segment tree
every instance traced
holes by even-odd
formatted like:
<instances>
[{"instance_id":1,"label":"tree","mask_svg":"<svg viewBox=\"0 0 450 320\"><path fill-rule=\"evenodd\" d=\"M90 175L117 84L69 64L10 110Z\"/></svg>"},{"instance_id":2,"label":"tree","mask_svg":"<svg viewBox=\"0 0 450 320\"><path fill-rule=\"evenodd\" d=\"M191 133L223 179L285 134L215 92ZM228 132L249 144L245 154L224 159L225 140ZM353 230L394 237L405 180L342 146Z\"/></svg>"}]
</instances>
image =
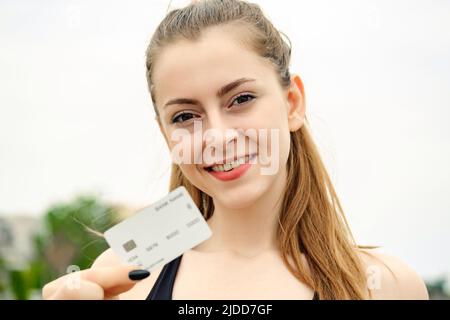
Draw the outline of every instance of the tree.
<instances>
[{"instance_id":1,"label":"tree","mask_svg":"<svg viewBox=\"0 0 450 320\"><path fill-rule=\"evenodd\" d=\"M24 269L18 270L8 270L7 266L0 267L6 275L10 289L15 299L29 299L34 291L40 291L45 284L62 275L75 270L88 268L99 254L108 248L106 241L102 236L102 232L118 222L120 208L101 203L95 196L83 195L68 203L58 203L50 207L44 215L44 229L34 236L33 243L35 254ZM1 280L0 273L0 287L5 285Z\"/></svg>"}]
</instances>

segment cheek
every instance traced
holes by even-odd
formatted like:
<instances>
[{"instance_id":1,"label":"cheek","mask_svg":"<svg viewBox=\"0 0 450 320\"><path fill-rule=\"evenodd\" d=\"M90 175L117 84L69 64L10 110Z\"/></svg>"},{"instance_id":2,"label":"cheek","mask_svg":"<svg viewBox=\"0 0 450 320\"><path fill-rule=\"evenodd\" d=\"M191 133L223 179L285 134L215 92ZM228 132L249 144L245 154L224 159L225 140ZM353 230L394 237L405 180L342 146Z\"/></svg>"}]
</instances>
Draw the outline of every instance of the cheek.
<instances>
[{"instance_id":1,"label":"cheek","mask_svg":"<svg viewBox=\"0 0 450 320\"><path fill-rule=\"evenodd\" d=\"M191 164L180 164L179 166L184 176L189 180L196 179L196 177L198 174L198 170L195 165Z\"/></svg>"},{"instance_id":2,"label":"cheek","mask_svg":"<svg viewBox=\"0 0 450 320\"><path fill-rule=\"evenodd\" d=\"M252 127L256 129L261 128L276 128L283 129L288 128L287 116L283 101L279 99L265 99L255 106L252 111L251 115L248 115L246 123L246 127Z\"/></svg>"},{"instance_id":3,"label":"cheek","mask_svg":"<svg viewBox=\"0 0 450 320\"><path fill-rule=\"evenodd\" d=\"M280 167L286 164L290 149L290 133L287 112L283 101L275 100L271 106L270 113L272 113L271 122L271 128L276 128L278 132L278 136L275 141L271 141L271 144L278 144L273 146L274 150L278 150L278 153L280 161Z\"/></svg>"},{"instance_id":4,"label":"cheek","mask_svg":"<svg viewBox=\"0 0 450 320\"><path fill-rule=\"evenodd\" d=\"M268 154L272 155L272 152L276 152L273 155L279 158L281 162L280 161L281 166L285 160L287 161L290 145L290 133L286 110L282 100L278 99L273 99L266 101L258 107L256 112L248 126L252 126L256 129L267 129L267 138L257 142L262 147L268 149ZM277 133L272 133L271 131L275 131Z\"/></svg>"},{"instance_id":5,"label":"cheek","mask_svg":"<svg viewBox=\"0 0 450 320\"><path fill-rule=\"evenodd\" d=\"M181 171L186 179L193 185L197 188L206 193L209 194L207 186L205 184L205 176L206 172L201 172L202 169L198 167L194 164L183 164L179 165Z\"/></svg>"},{"instance_id":6,"label":"cheek","mask_svg":"<svg viewBox=\"0 0 450 320\"><path fill-rule=\"evenodd\" d=\"M198 162L198 158L199 150L201 150L201 138L196 136L192 133L187 133L183 131L185 129L174 129L169 136L169 147L171 155L172 161L177 164L185 164L189 165L194 164Z\"/></svg>"},{"instance_id":7,"label":"cheek","mask_svg":"<svg viewBox=\"0 0 450 320\"><path fill-rule=\"evenodd\" d=\"M290 141L291 137L290 136L290 132L287 128L286 130L281 130L280 133L280 140L279 138L280 149L279 154L280 152L280 166L285 166L287 162L290 151Z\"/></svg>"},{"instance_id":8,"label":"cheek","mask_svg":"<svg viewBox=\"0 0 450 320\"><path fill-rule=\"evenodd\" d=\"M283 129L275 128L268 132L267 139L261 139L259 145L260 155L263 166L266 166L272 168L270 171L272 174L276 174L286 165L290 150L290 134L289 130Z\"/></svg>"}]
</instances>

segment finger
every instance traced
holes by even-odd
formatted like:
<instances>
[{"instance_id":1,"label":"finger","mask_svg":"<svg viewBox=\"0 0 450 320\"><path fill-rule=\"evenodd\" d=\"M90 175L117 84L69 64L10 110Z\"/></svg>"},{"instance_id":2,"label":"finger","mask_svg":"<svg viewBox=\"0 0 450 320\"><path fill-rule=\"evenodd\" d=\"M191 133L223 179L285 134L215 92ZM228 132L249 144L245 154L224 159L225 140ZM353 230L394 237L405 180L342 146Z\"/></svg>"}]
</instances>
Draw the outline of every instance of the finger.
<instances>
[{"instance_id":1,"label":"finger","mask_svg":"<svg viewBox=\"0 0 450 320\"><path fill-rule=\"evenodd\" d=\"M64 275L44 285L42 289L42 295L43 299L49 299L68 279L68 275ZM76 272L75 271L72 275L76 276Z\"/></svg>"},{"instance_id":2,"label":"finger","mask_svg":"<svg viewBox=\"0 0 450 320\"><path fill-rule=\"evenodd\" d=\"M71 286L64 284L57 289L48 299L53 300L102 300L104 297L104 292L101 286L95 283L84 280L80 280L76 286Z\"/></svg>"},{"instance_id":3,"label":"finger","mask_svg":"<svg viewBox=\"0 0 450 320\"><path fill-rule=\"evenodd\" d=\"M82 279L82 274L86 272L88 269L79 271L69 273L58 278L48 283L43 287L42 291L42 295L44 299L46 299L53 295L60 287L66 285L70 286L74 283L80 279Z\"/></svg>"},{"instance_id":4,"label":"finger","mask_svg":"<svg viewBox=\"0 0 450 320\"><path fill-rule=\"evenodd\" d=\"M97 283L105 289L107 290L111 288L116 287L123 292L132 288L136 282L128 278L128 272L137 269L138 267L130 265L123 265L119 266L91 268L67 274L58 278L53 281L46 284L42 290L42 295L44 299L46 299L51 296L62 286L72 283L78 279L83 279ZM110 279L107 277L113 277ZM99 271L92 271L97 270Z\"/></svg>"},{"instance_id":5,"label":"finger","mask_svg":"<svg viewBox=\"0 0 450 320\"><path fill-rule=\"evenodd\" d=\"M113 293L116 294L127 291L140 281L130 279L129 275L130 271L136 270L136 266L120 265L122 266L108 267L102 267L89 269L84 273L80 276L84 279L98 284L109 294ZM145 277L149 275L148 271L143 270L142 273ZM142 280L143 278L139 279Z\"/></svg>"}]
</instances>

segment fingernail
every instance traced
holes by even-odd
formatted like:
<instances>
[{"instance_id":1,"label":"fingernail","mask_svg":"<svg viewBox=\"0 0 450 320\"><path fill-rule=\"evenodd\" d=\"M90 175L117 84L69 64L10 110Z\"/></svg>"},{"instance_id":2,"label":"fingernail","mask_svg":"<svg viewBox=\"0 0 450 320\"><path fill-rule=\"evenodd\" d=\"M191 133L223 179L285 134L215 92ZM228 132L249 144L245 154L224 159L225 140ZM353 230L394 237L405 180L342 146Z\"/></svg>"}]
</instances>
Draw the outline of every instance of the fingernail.
<instances>
[{"instance_id":1,"label":"fingernail","mask_svg":"<svg viewBox=\"0 0 450 320\"><path fill-rule=\"evenodd\" d=\"M142 269L138 269L129 272L129 279L134 280L141 280L147 278L150 274L150 272L146 270Z\"/></svg>"}]
</instances>

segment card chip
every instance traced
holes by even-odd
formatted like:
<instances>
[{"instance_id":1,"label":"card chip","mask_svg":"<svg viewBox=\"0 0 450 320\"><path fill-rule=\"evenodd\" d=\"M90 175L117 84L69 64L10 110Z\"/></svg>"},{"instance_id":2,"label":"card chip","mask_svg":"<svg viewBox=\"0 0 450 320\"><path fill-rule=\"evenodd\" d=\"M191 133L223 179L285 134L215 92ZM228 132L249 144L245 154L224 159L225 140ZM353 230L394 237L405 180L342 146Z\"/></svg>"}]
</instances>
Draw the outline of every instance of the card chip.
<instances>
[{"instance_id":1,"label":"card chip","mask_svg":"<svg viewBox=\"0 0 450 320\"><path fill-rule=\"evenodd\" d=\"M128 252L135 248L136 248L136 242L135 244L134 240L131 240L127 241L127 242L123 244L123 248L124 248L126 252Z\"/></svg>"}]
</instances>

